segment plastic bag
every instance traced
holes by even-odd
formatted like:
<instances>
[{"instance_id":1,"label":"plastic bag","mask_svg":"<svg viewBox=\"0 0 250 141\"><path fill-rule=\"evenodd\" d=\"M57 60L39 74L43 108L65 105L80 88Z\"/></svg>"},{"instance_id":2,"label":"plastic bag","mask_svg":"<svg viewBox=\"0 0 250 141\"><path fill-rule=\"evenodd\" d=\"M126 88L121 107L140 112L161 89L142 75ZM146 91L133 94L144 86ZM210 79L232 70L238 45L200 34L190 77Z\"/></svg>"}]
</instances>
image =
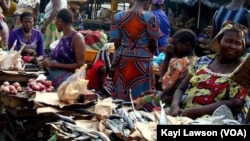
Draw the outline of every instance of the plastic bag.
<instances>
[{"instance_id":1,"label":"plastic bag","mask_svg":"<svg viewBox=\"0 0 250 141\"><path fill-rule=\"evenodd\" d=\"M77 81L77 78L85 78L86 74L86 70L87 64L83 65L80 69L76 69L75 73L69 77L66 81L70 82Z\"/></svg>"},{"instance_id":2,"label":"plastic bag","mask_svg":"<svg viewBox=\"0 0 250 141\"><path fill-rule=\"evenodd\" d=\"M72 104L76 103L78 98L87 88L88 80L86 80L84 79L86 74L86 70L87 64L86 64L81 67L81 68L76 70L76 72L72 75L65 81L60 85L57 91L58 97L60 101L68 104Z\"/></svg>"}]
</instances>

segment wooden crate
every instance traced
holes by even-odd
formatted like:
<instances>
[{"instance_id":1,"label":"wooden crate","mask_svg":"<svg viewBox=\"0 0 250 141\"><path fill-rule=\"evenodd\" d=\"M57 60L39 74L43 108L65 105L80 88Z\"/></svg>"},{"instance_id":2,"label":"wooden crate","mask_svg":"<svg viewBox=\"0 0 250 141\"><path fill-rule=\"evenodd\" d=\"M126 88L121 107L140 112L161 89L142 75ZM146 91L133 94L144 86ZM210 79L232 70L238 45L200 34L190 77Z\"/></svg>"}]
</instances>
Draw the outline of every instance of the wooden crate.
<instances>
[{"instance_id":1,"label":"wooden crate","mask_svg":"<svg viewBox=\"0 0 250 141\"><path fill-rule=\"evenodd\" d=\"M32 108L34 106L34 102L32 101L27 100L30 98L27 96L25 96L22 94L13 95L9 94L5 94L2 92L0 92L1 100L2 103L1 104L5 107L17 108L20 107Z\"/></svg>"},{"instance_id":2,"label":"wooden crate","mask_svg":"<svg viewBox=\"0 0 250 141\"><path fill-rule=\"evenodd\" d=\"M7 81L12 82L21 82L19 83L25 82L29 82L27 81L31 78L35 78L38 76L35 74L29 74L14 72L10 73L12 72L7 73L7 72L0 71L0 76L1 74L0 81L1 82Z\"/></svg>"},{"instance_id":3,"label":"wooden crate","mask_svg":"<svg viewBox=\"0 0 250 141\"><path fill-rule=\"evenodd\" d=\"M40 74L44 74L45 73L44 71L32 72L25 72L9 71L4 71L0 70L0 84L1 84L5 81L9 81L11 83L15 82L19 82L20 84L24 84L26 85L29 79L32 78L38 78L36 77Z\"/></svg>"}]
</instances>

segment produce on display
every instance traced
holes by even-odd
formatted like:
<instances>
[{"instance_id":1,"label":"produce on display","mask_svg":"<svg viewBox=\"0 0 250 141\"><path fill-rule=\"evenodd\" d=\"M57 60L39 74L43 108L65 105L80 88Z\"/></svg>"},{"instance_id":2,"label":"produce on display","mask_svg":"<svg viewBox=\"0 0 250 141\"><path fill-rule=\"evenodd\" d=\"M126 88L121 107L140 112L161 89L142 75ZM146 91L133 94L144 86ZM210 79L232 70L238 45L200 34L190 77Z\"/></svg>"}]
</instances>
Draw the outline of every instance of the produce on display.
<instances>
[{"instance_id":1,"label":"produce on display","mask_svg":"<svg viewBox=\"0 0 250 141\"><path fill-rule=\"evenodd\" d=\"M5 93L8 94L16 95L18 92L22 92L23 90L19 82L15 82L12 84L9 83L11 82L5 81L1 86L0 91Z\"/></svg>"},{"instance_id":2,"label":"produce on display","mask_svg":"<svg viewBox=\"0 0 250 141\"><path fill-rule=\"evenodd\" d=\"M18 70L16 71L24 70L24 68L22 64L22 58L21 53L24 48L24 46L23 46L17 51L15 50L16 42L18 41L15 41L11 49L10 50L7 54L2 54L4 55L0 57L2 58L0 61L0 69L7 70Z\"/></svg>"},{"instance_id":3,"label":"produce on display","mask_svg":"<svg viewBox=\"0 0 250 141\"><path fill-rule=\"evenodd\" d=\"M34 91L47 92L52 92L54 91L54 87L52 85L52 81L43 79L39 80L38 80L31 78L30 78L27 83L26 91L30 92Z\"/></svg>"}]
</instances>

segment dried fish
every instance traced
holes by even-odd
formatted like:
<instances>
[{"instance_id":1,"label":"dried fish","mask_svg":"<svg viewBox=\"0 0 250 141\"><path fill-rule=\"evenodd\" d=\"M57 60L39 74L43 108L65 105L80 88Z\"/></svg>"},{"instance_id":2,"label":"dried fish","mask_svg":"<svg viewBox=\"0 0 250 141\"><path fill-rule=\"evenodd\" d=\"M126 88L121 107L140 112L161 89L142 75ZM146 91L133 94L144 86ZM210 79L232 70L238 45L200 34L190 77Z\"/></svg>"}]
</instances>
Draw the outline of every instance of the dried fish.
<instances>
[{"instance_id":1,"label":"dried fish","mask_svg":"<svg viewBox=\"0 0 250 141\"><path fill-rule=\"evenodd\" d=\"M113 102L111 103L114 103L118 105L122 105L124 101L125 100L119 99L115 99L111 101Z\"/></svg>"},{"instance_id":2,"label":"dried fish","mask_svg":"<svg viewBox=\"0 0 250 141\"><path fill-rule=\"evenodd\" d=\"M127 126L128 130L129 128L130 130L135 128L135 126L131 118L129 118L128 113L127 111L122 108L118 108L120 109L117 109L118 114L122 116L122 118L125 123L125 129Z\"/></svg>"},{"instance_id":3,"label":"dried fish","mask_svg":"<svg viewBox=\"0 0 250 141\"><path fill-rule=\"evenodd\" d=\"M82 135L80 132L75 131L74 130L70 136L72 138L76 138Z\"/></svg>"},{"instance_id":4,"label":"dried fish","mask_svg":"<svg viewBox=\"0 0 250 141\"><path fill-rule=\"evenodd\" d=\"M124 129L123 132L124 135L127 139L129 137L131 130L127 129Z\"/></svg>"},{"instance_id":5,"label":"dried fish","mask_svg":"<svg viewBox=\"0 0 250 141\"><path fill-rule=\"evenodd\" d=\"M74 139L73 141L80 141L89 140L90 138L91 137L84 135L86 136L80 136Z\"/></svg>"},{"instance_id":6,"label":"dried fish","mask_svg":"<svg viewBox=\"0 0 250 141\"><path fill-rule=\"evenodd\" d=\"M99 138L96 140L101 139L101 141L110 141L110 139L105 133L97 131L90 131L90 133L98 136Z\"/></svg>"},{"instance_id":7,"label":"dried fish","mask_svg":"<svg viewBox=\"0 0 250 141\"><path fill-rule=\"evenodd\" d=\"M151 114L151 113L143 111L139 111L143 118L145 118L150 121L156 121L156 120L154 116L154 115Z\"/></svg>"},{"instance_id":8,"label":"dried fish","mask_svg":"<svg viewBox=\"0 0 250 141\"><path fill-rule=\"evenodd\" d=\"M77 126L75 128L76 131L83 133L92 138L96 139L99 137L95 135L90 133L88 130Z\"/></svg>"},{"instance_id":9,"label":"dried fish","mask_svg":"<svg viewBox=\"0 0 250 141\"><path fill-rule=\"evenodd\" d=\"M117 114L113 114L109 116L109 119L112 119L110 120L115 119L121 119L123 117L121 115Z\"/></svg>"},{"instance_id":10,"label":"dried fish","mask_svg":"<svg viewBox=\"0 0 250 141\"><path fill-rule=\"evenodd\" d=\"M90 141L104 141L100 138L96 138L98 139L93 139Z\"/></svg>"},{"instance_id":11,"label":"dried fish","mask_svg":"<svg viewBox=\"0 0 250 141\"><path fill-rule=\"evenodd\" d=\"M69 116L65 116L57 113L54 113L58 118L64 121L69 122L73 124L76 124L74 120L73 121L73 117Z\"/></svg>"},{"instance_id":12,"label":"dried fish","mask_svg":"<svg viewBox=\"0 0 250 141\"><path fill-rule=\"evenodd\" d=\"M142 117L140 113L136 110L135 109L132 97L132 91L130 88L129 93L131 103L132 109L137 120L141 122L145 123L145 121Z\"/></svg>"},{"instance_id":13,"label":"dried fish","mask_svg":"<svg viewBox=\"0 0 250 141\"><path fill-rule=\"evenodd\" d=\"M128 117L134 122L138 121L137 120L137 119L133 111L132 110L128 110Z\"/></svg>"},{"instance_id":14,"label":"dried fish","mask_svg":"<svg viewBox=\"0 0 250 141\"><path fill-rule=\"evenodd\" d=\"M112 120L106 119L104 122L106 128L111 129L109 130L113 130L111 131L115 133L119 133L122 131L120 130L119 129L117 125L116 127L116 125Z\"/></svg>"},{"instance_id":15,"label":"dried fish","mask_svg":"<svg viewBox=\"0 0 250 141\"><path fill-rule=\"evenodd\" d=\"M161 111L159 124L162 125L167 125L167 121L166 112L164 108L165 104L163 103L161 102L163 101L160 101Z\"/></svg>"}]
</instances>

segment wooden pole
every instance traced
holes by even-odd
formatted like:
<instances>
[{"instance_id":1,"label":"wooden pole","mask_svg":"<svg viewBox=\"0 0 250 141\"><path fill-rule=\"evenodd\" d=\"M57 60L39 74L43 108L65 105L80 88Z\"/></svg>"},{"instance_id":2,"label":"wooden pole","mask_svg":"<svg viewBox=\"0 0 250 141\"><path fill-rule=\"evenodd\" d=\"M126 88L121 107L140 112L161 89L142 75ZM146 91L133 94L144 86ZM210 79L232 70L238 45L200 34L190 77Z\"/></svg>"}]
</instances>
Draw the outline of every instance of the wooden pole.
<instances>
[{"instance_id":1,"label":"wooden pole","mask_svg":"<svg viewBox=\"0 0 250 141\"><path fill-rule=\"evenodd\" d=\"M118 4L118 0L111 0L111 11L113 12L117 10Z\"/></svg>"},{"instance_id":2,"label":"wooden pole","mask_svg":"<svg viewBox=\"0 0 250 141\"><path fill-rule=\"evenodd\" d=\"M200 12L201 8L201 0L199 0L198 14L197 21L197 29L199 29L200 21L200 14L201 10Z\"/></svg>"}]
</instances>

